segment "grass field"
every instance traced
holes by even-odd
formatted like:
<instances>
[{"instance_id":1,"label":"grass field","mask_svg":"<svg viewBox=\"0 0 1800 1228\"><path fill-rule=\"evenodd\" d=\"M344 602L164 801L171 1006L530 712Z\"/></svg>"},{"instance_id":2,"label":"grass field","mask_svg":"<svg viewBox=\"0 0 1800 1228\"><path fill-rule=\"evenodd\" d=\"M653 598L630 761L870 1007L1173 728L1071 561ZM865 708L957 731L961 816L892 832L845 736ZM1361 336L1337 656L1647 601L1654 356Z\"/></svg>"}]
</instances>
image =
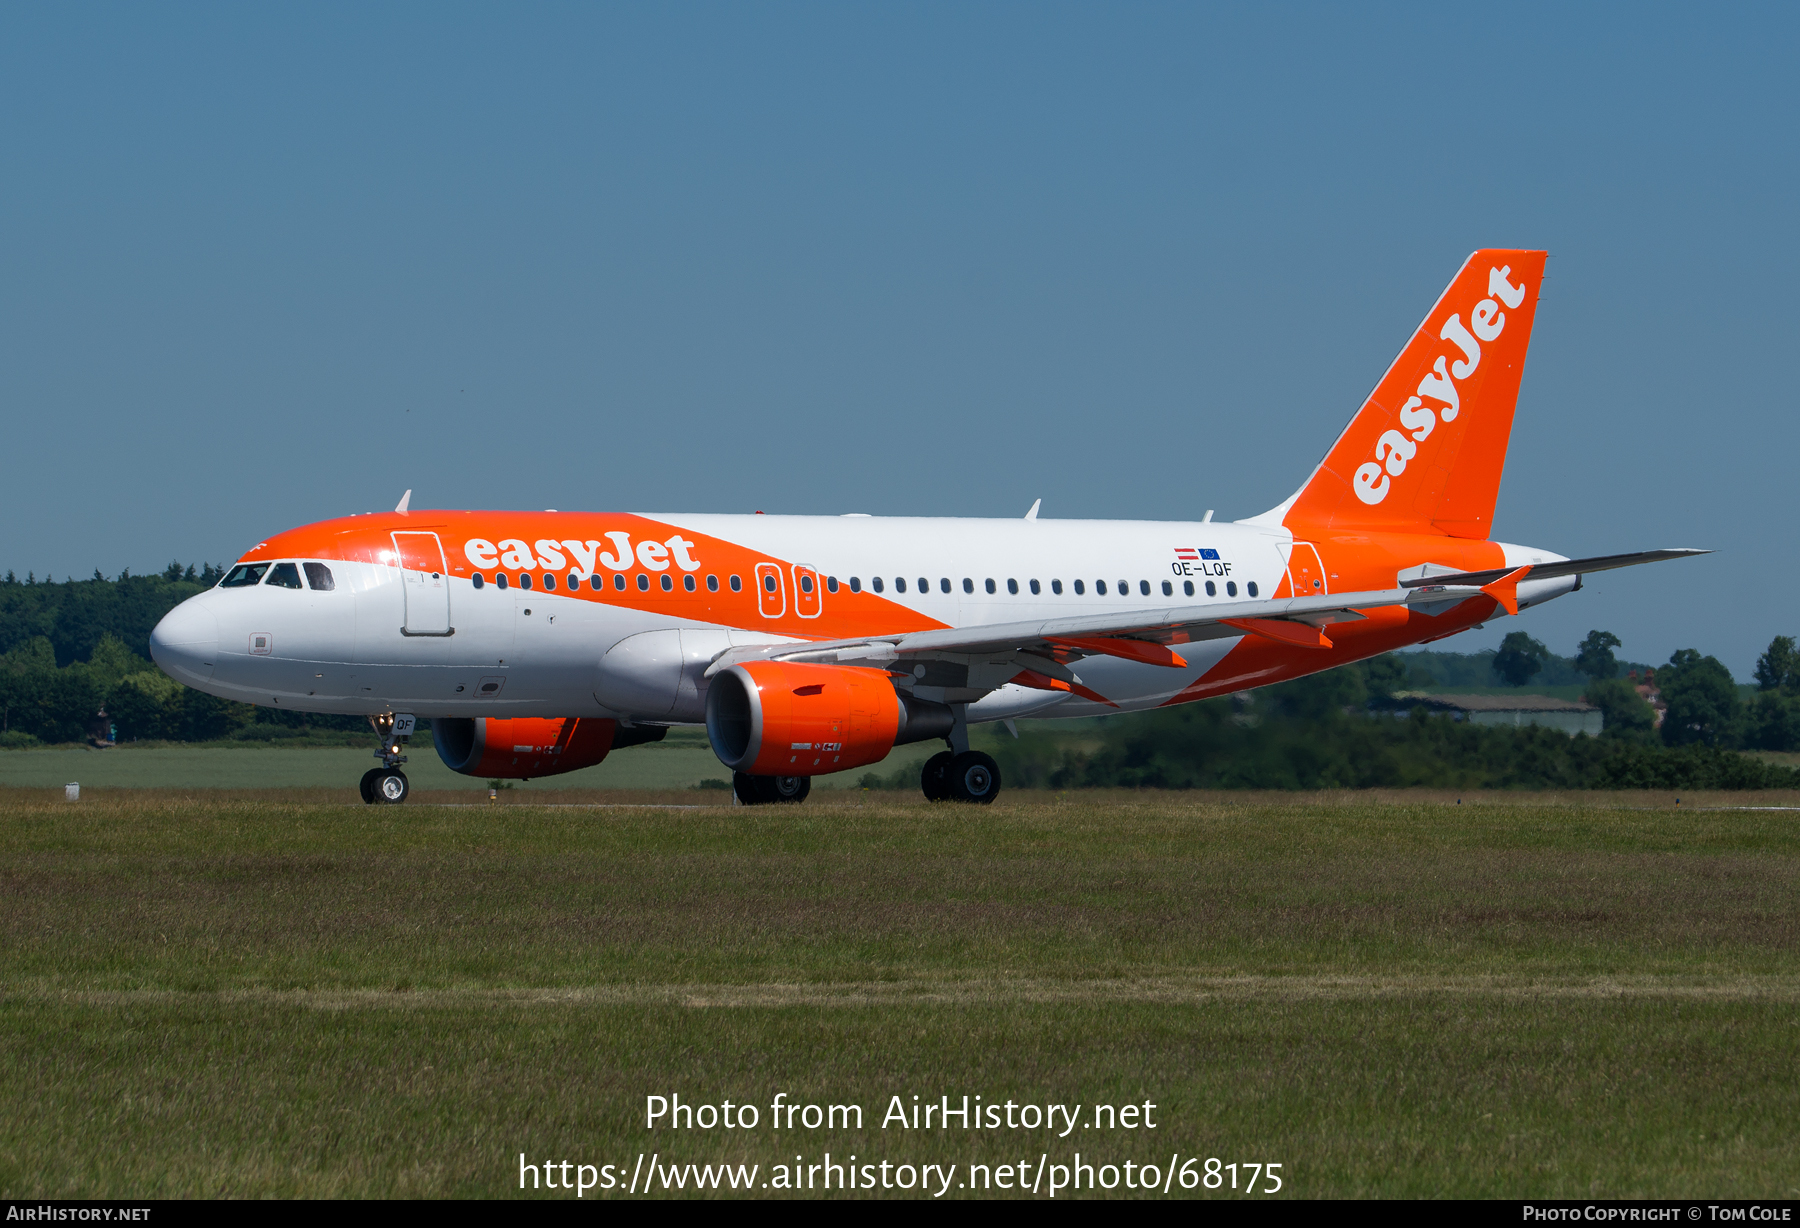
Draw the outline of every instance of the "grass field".
<instances>
[{"instance_id":1,"label":"grass field","mask_svg":"<svg viewBox=\"0 0 1800 1228\"><path fill-rule=\"evenodd\" d=\"M1792 795L1541 797L1012 794L987 810L928 805L896 794L819 793L804 808L736 809L700 792L557 794L638 805L342 805L317 792L101 791L69 805L55 791L12 788L0 814L0 1196L516 1195L519 1158L632 1167L641 1151L672 1161L752 1163L869 1163L1154 1163L1190 1158L1281 1164L1288 1195L1795 1197L1800 1191L1800 813L1735 807L1800 804ZM1156 1129L882 1130L889 1096L1093 1105L1155 1102ZM763 1105L755 1130L644 1128L645 1096ZM767 1107L778 1092L801 1102L861 1105L863 1129L770 1130Z\"/></svg>"},{"instance_id":2,"label":"grass field","mask_svg":"<svg viewBox=\"0 0 1800 1228\"><path fill-rule=\"evenodd\" d=\"M185 746L179 744L123 745L98 750L82 746L0 750L0 788L57 788L69 782L101 788L337 789L344 800L356 800L359 777L376 764L372 737L355 747L295 747L261 744ZM591 768L515 784L521 793L603 789L688 789L707 779L724 780L731 776L709 747L703 729L673 729L664 742L627 748ZM409 744L404 769L414 789L486 792L487 781L455 774L441 762L427 735ZM915 768L943 745L933 742L899 748L873 770L885 775L907 766ZM816 789L852 788L870 768L815 778ZM974 744L988 746L996 731L985 727Z\"/></svg>"}]
</instances>

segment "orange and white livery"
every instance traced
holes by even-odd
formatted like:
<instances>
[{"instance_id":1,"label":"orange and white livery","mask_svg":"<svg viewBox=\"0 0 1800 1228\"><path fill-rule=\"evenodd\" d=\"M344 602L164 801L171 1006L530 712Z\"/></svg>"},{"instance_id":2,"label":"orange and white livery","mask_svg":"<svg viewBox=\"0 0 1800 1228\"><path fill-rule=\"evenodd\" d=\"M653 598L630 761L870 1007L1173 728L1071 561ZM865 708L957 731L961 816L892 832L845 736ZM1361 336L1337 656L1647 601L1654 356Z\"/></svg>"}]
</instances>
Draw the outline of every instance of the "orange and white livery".
<instances>
[{"instance_id":1,"label":"orange and white livery","mask_svg":"<svg viewBox=\"0 0 1800 1228\"><path fill-rule=\"evenodd\" d=\"M383 742L362 789L368 801L404 800L403 746L419 716L431 719L437 752L452 769L479 777L538 777L596 764L614 749L661 738L671 725L702 723L744 802L800 800L813 776L879 762L897 744L942 739L948 748L925 765L921 786L929 797L989 802L1001 787L994 760L968 747L969 725L1022 717L1078 717L1181 703L1271 683L1450 635L1578 589L1583 573L1699 552L1660 550L1582 560L1490 540L1490 530L1546 257L1543 251L1483 250L1471 256L1334 445L1296 494L1263 515L1230 523L1038 520L1021 520L408 510L348 517L293 529L254 545L216 588L182 603L152 633L153 657L173 678L218 696L299 711L369 715Z\"/></svg>"}]
</instances>

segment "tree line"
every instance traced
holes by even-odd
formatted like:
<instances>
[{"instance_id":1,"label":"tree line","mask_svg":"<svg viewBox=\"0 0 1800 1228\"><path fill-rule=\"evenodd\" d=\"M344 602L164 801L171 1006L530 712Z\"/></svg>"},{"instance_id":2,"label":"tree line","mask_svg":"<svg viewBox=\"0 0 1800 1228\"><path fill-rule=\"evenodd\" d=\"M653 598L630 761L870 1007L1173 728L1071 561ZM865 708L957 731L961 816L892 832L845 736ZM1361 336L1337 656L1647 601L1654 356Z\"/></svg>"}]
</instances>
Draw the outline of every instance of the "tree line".
<instances>
[{"instance_id":1,"label":"tree line","mask_svg":"<svg viewBox=\"0 0 1800 1228\"><path fill-rule=\"evenodd\" d=\"M0 746L19 747L117 737L122 740L216 741L221 739L262 740L326 733L368 732L361 717L321 716L279 711L225 700L183 686L163 674L149 659L149 634L160 618L181 601L216 584L224 572L222 566L172 563L159 573L106 578L97 571L91 579L53 582L30 573L22 581L10 570L0 584Z\"/></svg>"}]
</instances>

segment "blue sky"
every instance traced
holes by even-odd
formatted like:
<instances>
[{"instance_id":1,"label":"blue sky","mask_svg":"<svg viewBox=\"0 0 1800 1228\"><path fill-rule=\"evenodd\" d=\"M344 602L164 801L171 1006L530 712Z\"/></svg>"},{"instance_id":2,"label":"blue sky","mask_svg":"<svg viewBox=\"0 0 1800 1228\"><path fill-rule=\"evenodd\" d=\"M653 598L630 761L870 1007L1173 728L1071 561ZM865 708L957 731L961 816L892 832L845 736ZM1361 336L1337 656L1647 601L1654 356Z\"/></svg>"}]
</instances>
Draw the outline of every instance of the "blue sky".
<instances>
[{"instance_id":1,"label":"blue sky","mask_svg":"<svg viewBox=\"0 0 1800 1228\"><path fill-rule=\"evenodd\" d=\"M1496 521L1497 536L1578 556L1676 544L1719 548L1709 558L1593 577L1584 592L1440 646L1474 650L1521 626L1566 654L1591 626L1615 630L1634 660L1699 646L1745 678L1771 635L1800 632L1794 540L1796 261L1796 9L1767 7L1446 6L427 6L5 6L0 21L0 390L9 465L0 492L0 569L79 575L233 557L271 531L332 515L389 507L410 486L417 506L1018 516L1039 496L1047 517L1235 518L1266 510L1303 480L1470 249L1541 245L1552 253Z\"/></svg>"}]
</instances>

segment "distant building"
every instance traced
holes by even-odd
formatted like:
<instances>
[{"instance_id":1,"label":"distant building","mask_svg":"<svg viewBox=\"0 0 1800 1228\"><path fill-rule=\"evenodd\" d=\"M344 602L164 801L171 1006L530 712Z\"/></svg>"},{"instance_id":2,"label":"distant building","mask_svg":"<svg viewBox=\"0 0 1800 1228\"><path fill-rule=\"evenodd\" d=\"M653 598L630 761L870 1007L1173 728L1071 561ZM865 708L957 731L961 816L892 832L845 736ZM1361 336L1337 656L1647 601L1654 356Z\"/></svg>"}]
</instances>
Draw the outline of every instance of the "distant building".
<instances>
[{"instance_id":1,"label":"distant building","mask_svg":"<svg viewBox=\"0 0 1800 1228\"><path fill-rule=\"evenodd\" d=\"M1583 732L1595 737L1602 731L1603 715L1600 709L1586 703L1539 695L1451 695L1409 691L1394 693L1393 700L1403 711L1419 706L1479 725L1537 725L1560 730L1570 735Z\"/></svg>"},{"instance_id":2,"label":"distant building","mask_svg":"<svg viewBox=\"0 0 1800 1228\"><path fill-rule=\"evenodd\" d=\"M1666 712L1666 705L1655 682L1656 670L1647 667L1641 679L1635 670L1629 672L1627 678L1637 693L1651 705L1654 711L1653 728L1660 728Z\"/></svg>"}]
</instances>

